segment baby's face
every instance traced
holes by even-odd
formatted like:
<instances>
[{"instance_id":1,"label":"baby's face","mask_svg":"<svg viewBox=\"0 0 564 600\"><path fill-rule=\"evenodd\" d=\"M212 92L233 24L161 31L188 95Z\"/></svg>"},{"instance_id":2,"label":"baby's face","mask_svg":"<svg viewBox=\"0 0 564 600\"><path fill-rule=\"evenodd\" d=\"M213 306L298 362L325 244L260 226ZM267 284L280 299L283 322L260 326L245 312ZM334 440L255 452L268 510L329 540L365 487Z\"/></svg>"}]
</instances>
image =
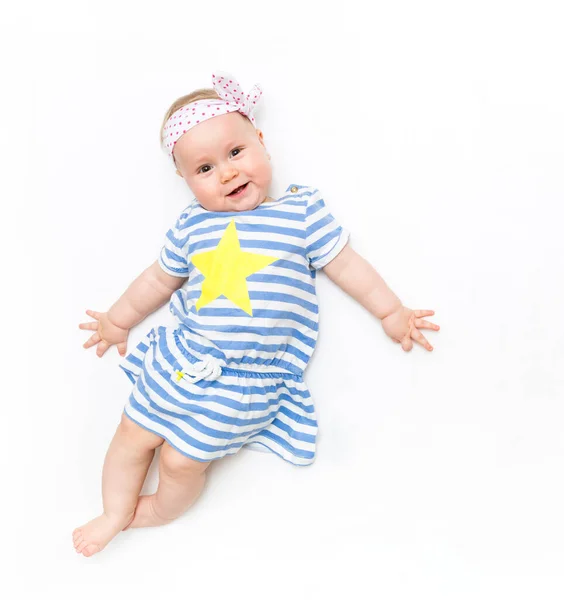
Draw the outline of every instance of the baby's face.
<instances>
[{"instance_id":1,"label":"baby's face","mask_svg":"<svg viewBox=\"0 0 564 600\"><path fill-rule=\"evenodd\" d=\"M261 131L256 129L244 116L236 111L208 119L194 127L178 139L174 149L174 155L179 171L198 201L205 209L219 212L252 210L266 200L272 177L272 171ZM236 188L246 183L246 189L236 195L228 195Z\"/></svg>"}]
</instances>

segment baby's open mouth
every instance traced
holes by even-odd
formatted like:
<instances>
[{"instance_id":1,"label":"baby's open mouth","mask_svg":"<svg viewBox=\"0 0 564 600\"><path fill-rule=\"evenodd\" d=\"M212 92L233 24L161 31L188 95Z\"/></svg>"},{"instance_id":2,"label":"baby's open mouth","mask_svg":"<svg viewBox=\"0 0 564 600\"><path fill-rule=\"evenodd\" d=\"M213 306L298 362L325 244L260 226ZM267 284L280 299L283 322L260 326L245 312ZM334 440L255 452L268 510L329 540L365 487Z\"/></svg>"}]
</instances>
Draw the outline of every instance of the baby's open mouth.
<instances>
[{"instance_id":1,"label":"baby's open mouth","mask_svg":"<svg viewBox=\"0 0 564 600\"><path fill-rule=\"evenodd\" d=\"M229 194L227 195L232 196L236 195L246 189L248 182L239 187L234 190Z\"/></svg>"}]
</instances>

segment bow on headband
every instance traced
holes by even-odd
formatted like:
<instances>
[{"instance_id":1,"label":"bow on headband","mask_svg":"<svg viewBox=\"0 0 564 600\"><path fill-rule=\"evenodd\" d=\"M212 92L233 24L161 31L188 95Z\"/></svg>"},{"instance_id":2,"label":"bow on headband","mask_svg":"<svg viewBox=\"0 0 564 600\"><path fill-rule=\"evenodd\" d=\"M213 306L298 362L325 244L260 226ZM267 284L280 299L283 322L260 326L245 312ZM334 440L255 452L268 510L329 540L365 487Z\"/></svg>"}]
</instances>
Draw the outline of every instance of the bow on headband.
<instances>
[{"instance_id":1,"label":"bow on headband","mask_svg":"<svg viewBox=\"0 0 564 600\"><path fill-rule=\"evenodd\" d=\"M254 111L262 95L262 91L259 85L255 84L249 93L245 94L237 80L230 74L220 71L212 75L213 87L220 97L220 100L208 99L200 100L188 104L175 111L166 122L164 129L163 149L172 159L174 147L179 138L196 125L206 120L220 115L238 111L247 116L255 127Z\"/></svg>"}]
</instances>

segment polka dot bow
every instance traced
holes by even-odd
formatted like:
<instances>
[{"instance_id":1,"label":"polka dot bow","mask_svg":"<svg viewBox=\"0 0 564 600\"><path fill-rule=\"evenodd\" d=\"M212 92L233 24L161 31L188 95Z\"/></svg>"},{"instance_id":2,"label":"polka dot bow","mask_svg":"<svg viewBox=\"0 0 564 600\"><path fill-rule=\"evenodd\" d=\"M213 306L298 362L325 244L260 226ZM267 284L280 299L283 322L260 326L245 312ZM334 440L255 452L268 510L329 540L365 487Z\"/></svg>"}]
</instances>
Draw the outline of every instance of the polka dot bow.
<instances>
[{"instance_id":1,"label":"polka dot bow","mask_svg":"<svg viewBox=\"0 0 564 600\"><path fill-rule=\"evenodd\" d=\"M213 87L221 99L217 100L201 100L187 104L173 113L167 121L164 128L163 148L167 155L172 158L175 144L182 135L198 124L206 120L220 115L238 111L247 116L255 127L254 111L262 95L262 89L256 83L249 93L245 94L236 79L228 73L217 71L212 76Z\"/></svg>"}]
</instances>

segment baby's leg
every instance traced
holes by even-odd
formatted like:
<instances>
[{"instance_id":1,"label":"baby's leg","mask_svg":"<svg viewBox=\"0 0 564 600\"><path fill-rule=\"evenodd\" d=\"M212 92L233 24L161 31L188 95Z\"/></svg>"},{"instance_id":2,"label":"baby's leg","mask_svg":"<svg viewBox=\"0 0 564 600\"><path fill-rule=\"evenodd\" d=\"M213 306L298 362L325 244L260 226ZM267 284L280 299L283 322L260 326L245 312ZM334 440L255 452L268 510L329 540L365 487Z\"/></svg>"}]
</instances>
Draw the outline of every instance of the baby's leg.
<instances>
[{"instance_id":1,"label":"baby's leg","mask_svg":"<svg viewBox=\"0 0 564 600\"><path fill-rule=\"evenodd\" d=\"M144 429L135 423L124 414L108 449L104 463L102 479L103 514L74 530L73 537L76 551L87 557L100 551L132 520L139 495L156 448L164 442L163 438Z\"/></svg>"},{"instance_id":2,"label":"baby's leg","mask_svg":"<svg viewBox=\"0 0 564 600\"><path fill-rule=\"evenodd\" d=\"M206 475L205 471L212 462L200 462L189 458L179 452L165 441L161 450L159 465L159 484L155 494L140 496L134 518L129 527L133 528L162 525L170 522L185 512L195 501L200 494L204 486Z\"/></svg>"}]
</instances>

